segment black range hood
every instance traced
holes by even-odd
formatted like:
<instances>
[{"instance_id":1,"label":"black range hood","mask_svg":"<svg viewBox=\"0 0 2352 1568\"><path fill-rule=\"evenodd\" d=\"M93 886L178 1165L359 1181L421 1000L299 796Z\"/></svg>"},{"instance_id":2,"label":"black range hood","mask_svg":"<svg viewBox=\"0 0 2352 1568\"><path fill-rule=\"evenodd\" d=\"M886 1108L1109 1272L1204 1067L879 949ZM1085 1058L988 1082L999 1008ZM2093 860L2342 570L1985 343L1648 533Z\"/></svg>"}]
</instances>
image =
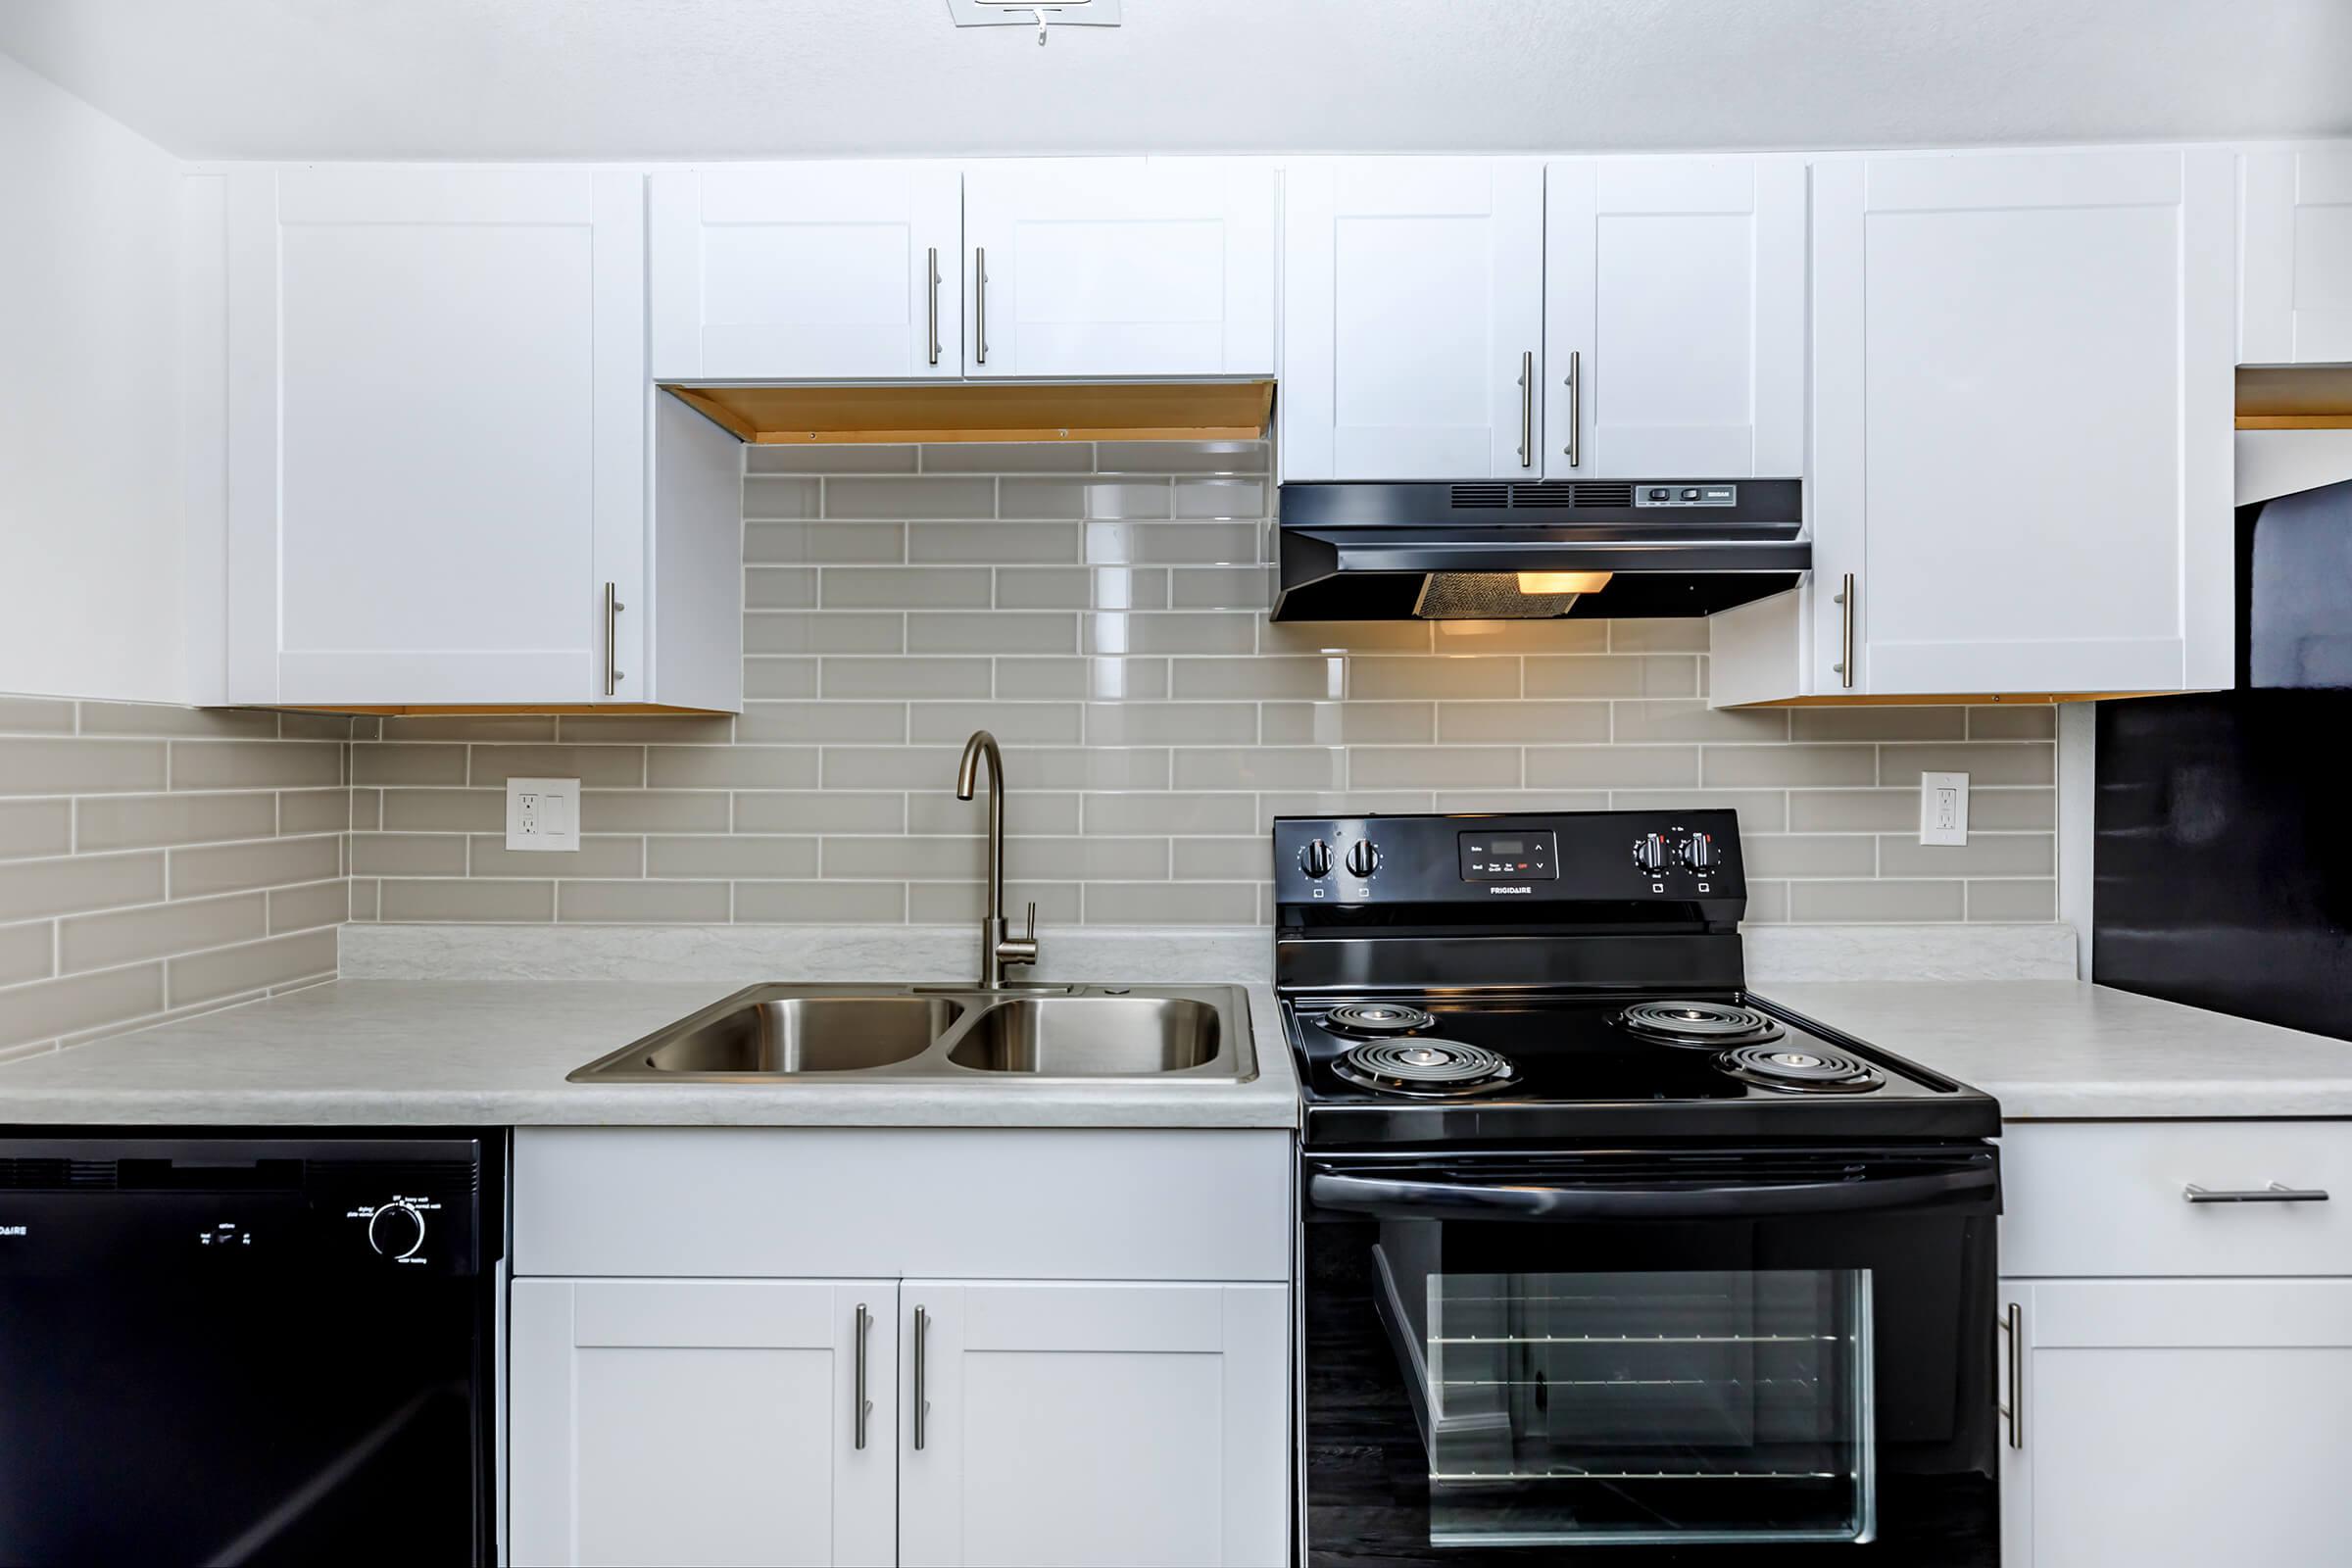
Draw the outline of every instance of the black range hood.
<instances>
[{"instance_id":1,"label":"black range hood","mask_svg":"<svg viewBox=\"0 0 2352 1568\"><path fill-rule=\"evenodd\" d=\"M1792 588L1811 564L1810 545L1802 539L1801 480L1633 480L1290 483L1280 487L1278 620L1334 620L1698 616Z\"/></svg>"}]
</instances>

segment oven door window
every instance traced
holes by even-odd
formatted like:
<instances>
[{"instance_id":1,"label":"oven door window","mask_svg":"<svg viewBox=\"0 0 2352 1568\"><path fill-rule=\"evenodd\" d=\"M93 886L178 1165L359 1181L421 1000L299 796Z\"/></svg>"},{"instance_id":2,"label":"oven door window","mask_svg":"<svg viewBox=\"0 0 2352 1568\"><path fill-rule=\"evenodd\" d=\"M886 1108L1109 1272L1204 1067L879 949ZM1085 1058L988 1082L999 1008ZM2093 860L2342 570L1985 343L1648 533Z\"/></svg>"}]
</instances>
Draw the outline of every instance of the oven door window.
<instances>
[{"instance_id":1,"label":"oven door window","mask_svg":"<svg viewBox=\"0 0 2352 1568\"><path fill-rule=\"evenodd\" d=\"M1376 1254L1382 1312L1411 1388L1429 1460L1431 1545L1456 1547L1645 1543L1862 1542L1875 1528L1870 1272L1865 1269L1788 1269L1669 1272L1446 1273L1388 1254L1419 1228L1390 1227Z\"/></svg>"}]
</instances>

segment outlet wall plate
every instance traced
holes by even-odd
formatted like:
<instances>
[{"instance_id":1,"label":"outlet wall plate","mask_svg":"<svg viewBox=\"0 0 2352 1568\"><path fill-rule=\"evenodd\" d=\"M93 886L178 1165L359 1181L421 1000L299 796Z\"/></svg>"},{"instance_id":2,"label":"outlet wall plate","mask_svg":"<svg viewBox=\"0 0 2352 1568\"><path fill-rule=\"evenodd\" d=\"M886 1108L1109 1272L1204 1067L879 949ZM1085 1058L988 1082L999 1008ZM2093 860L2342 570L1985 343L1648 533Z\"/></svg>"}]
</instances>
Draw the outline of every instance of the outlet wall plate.
<instances>
[{"instance_id":1,"label":"outlet wall plate","mask_svg":"<svg viewBox=\"0 0 2352 1568\"><path fill-rule=\"evenodd\" d=\"M564 852L579 850L578 828L580 780L574 779L511 777L507 782L506 807L507 848L511 851L537 852Z\"/></svg>"},{"instance_id":2,"label":"outlet wall plate","mask_svg":"<svg viewBox=\"0 0 2352 1568\"><path fill-rule=\"evenodd\" d=\"M1965 772L1923 772L1921 776L1920 842L1924 845L1965 846L1968 838L1968 798L1970 775Z\"/></svg>"}]
</instances>

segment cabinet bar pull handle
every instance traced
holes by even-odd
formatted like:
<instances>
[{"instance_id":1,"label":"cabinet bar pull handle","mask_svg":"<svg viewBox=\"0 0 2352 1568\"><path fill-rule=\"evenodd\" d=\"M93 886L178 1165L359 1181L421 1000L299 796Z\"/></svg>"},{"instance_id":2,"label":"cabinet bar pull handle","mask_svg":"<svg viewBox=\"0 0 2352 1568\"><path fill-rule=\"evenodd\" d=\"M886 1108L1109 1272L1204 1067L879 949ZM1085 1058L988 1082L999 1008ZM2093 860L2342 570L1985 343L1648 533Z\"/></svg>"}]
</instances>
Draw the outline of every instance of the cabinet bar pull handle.
<instances>
[{"instance_id":1,"label":"cabinet bar pull handle","mask_svg":"<svg viewBox=\"0 0 2352 1568\"><path fill-rule=\"evenodd\" d=\"M985 365L987 356L986 306L985 297L988 278L985 262L985 247L975 248L975 322L976 364Z\"/></svg>"},{"instance_id":2,"label":"cabinet bar pull handle","mask_svg":"<svg viewBox=\"0 0 2352 1568\"><path fill-rule=\"evenodd\" d=\"M942 281L938 264L938 247L929 247L928 252L928 270L929 275L927 320L928 342L928 363L934 367L939 363L942 350L939 334L939 300Z\"/></svg>"},{"instance_id":3,"label":"cabinet bar pull handle","mask_svg":"<svg viewBox=\"0 0 2352 1568\"><path fill-rule=\"evenodd\" d=\"M2330 1196L2326 1189L2295 1189L2274 1182L2259 1190L2211 1190L2196 1184L2184 1184L2182 1196L2186 1201L2193 1203L2310 1202L2328 1201Z\"/></svg>"},{"instance_id":4,"label":"cabinet bar pull handle","mask_svg":"<svg viewBox=\"0 0 2352 1568\"><path fill-rule=\"evenodd\" d=\"M1568 413L1568 440L1564 451L1571 468L1581 465L1581 351L1571 350L1569 356L1569 368L1565 383L1569 394Z\"/></svg>"},{"instance_id":5,"label":"cabinet bar pull handle","mask_svg":"<svg viewBox=\"0 0 2352 1568\"><path fill-rule=\"evenodd\" d=\"M1517 384L1520 390L1520 427L1518 447L1518 457L1523 467L1532 466L1533 460L1535 388L1533 367L1533 351L1523 352L1521 368Z\"/></svg>"},{"instance_id":6,"label":"cabinet bar pull handle","mask_svg":"<svg viewBox=\"0 0 2352 1568\"><path fill-rule=\"evenodd\" d=\"M605 654L603 690L606 697L614 697L619 681L625 677L616 667L617 653L616 630L617 613L626 608L617 598L616 583L607 581L604 593Z\"/></svg>"},{"instance_id":7,"label":"cabinet bar pull handle","mask_svg":"<svg viewBox=\"0 0 2352 1568\"><path fill-rule=\"evenodd\" d=\"M917 1306L914 1311L913 1383L912 1416L913 1422L913 1448L921 1451L926 1446L927 1424L926 1348L929 1315L925 1307Z\"/></svg>"},{"instance_id":8,"label":"cabinet bar pull handle","mask_svg":"<svg viewBox=\"0 0 2352 1568\"><path fill-rule=\"evenodd\" d=\"M1834 601L1841 609L1839 658L1833 669L1840 675L1843 688L1850 689L1855 685L1854 668L1855 578L1851 572L1842 575L1841 588Z\"/></svg>"},{"instance_id":9,"label":"cabinet bar pull handle","mask_svg":"<svg viewBox=\"0 0 2352 1568\"><path fill-rule=\"evenodd\" d=\"M867 1304L859 1302L856 1310L854 1419L854 1447L862 1451L867 1446L868 1420L872 1406L867 1396L868 1377L868 1341L871 1319Z\"/></svg>"},{"instance_id":10,"label":"cabinet bar pull handle","mask_svg":"<svg viewBox=\"0 0 2352 1568\"><path fill-rule=\"evenodd\" d=\"M2007 1303L1999 1328L2005 1340L2005 1400L2000 1407L2000 1413L2005 1420L2008 1445L2011 1448L2021 1450L2025 1447L2023 1430L2024 1396L2022 1324L2022 1309L2017 1302Z\"/></svg>"}]
</instances>

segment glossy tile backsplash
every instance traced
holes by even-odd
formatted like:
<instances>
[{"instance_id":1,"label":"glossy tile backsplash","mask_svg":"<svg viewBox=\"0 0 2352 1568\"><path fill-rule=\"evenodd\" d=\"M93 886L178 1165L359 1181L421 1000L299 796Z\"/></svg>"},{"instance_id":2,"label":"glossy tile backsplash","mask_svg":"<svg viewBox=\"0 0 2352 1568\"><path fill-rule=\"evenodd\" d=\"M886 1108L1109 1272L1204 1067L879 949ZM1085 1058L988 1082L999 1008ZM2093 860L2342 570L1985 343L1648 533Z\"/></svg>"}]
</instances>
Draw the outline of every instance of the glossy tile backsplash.
<instances>
[{"instance_id":1,"label":"glossy tile backsplash","mask_svg":"<svg viewBox=\"0 0 2352 1568\"><path fill-rule=\"evenodd\" d=\"M350 799L345 777L352 720L315 715L203 711L161 706L0 697L0 1059L333 978L348 895L342 862Z\"/></svg>"},{"instance_id":2,"label":"glossy tile backsplash","mask_svg":"<svg viewBox=\"0 0 2352 1568\"><path fill-rule=\"evenodd\" d=\"M1220 924L1267 921L1267 819L1281 813L1725 805L1739 809L1750 859L1753 919L1768 921L2048 920L2055 916L2055 743L2046 708L1708 710L1704 621L1292 625L1267 622L1273 483L1263 443L1097 443L749 449L745 493L747 711L736 719L487 717L364 719L353 749L353 918L409 921L900 923L975 917L984 807L952 798L958 747L972 728L990 727L1004 746L1009 783L1008 900L1036 900L1047 923ZM511 854L503 848L503 782L512 773L583 779L583 840L577 855ZM1964 849L1917 845L1917 775L1923 768L1971 772L1973 838Z\"/></svg>"}]
</instances>

